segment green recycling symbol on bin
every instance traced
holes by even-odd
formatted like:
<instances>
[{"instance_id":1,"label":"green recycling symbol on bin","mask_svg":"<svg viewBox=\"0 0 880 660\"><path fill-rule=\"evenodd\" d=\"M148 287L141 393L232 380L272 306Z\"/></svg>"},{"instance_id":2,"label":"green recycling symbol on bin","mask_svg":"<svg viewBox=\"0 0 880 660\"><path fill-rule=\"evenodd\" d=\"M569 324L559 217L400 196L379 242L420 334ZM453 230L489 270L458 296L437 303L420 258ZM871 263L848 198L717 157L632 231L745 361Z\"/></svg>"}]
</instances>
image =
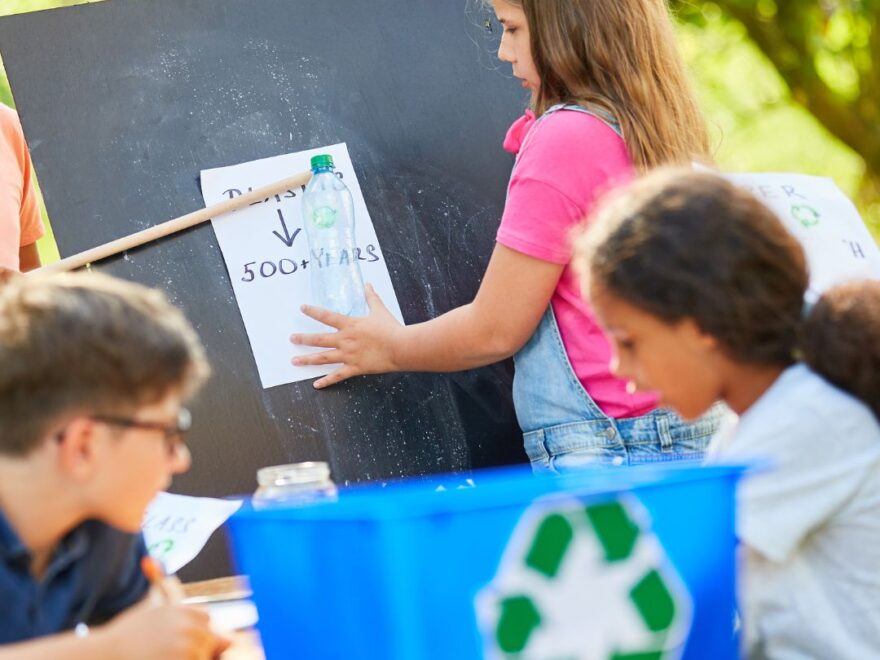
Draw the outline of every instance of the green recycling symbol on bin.
<instances>
[{"instance_id":1,"label":"green recycling symbol on bin","mask_svg":"<svg viewBox=\"0 0 880 660\"><path fill-rule=\"evenodd\" d=\"M691 624L691 599L684 584L670 564L661 543L651 531L647 513L634 498L586 503L570 499L535 504L523 514L508 544L494 579L476 597L476 607L487 657L538 660L666 660L680 656Z\"/></svg>"}]
</instances>

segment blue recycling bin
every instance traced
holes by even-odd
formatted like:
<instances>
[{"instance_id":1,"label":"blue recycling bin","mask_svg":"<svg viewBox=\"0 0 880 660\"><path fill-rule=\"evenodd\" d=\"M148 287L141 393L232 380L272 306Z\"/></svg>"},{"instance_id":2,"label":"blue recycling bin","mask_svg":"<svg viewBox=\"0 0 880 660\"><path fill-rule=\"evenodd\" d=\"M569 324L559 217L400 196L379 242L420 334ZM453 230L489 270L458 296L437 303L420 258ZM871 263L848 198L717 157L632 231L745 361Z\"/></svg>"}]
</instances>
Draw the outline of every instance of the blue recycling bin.
<instances>
[{"instance_id":1,"label":"blue recycling bin","mask_svg":"<svg viewBox=\"0 0 880 660\"><path fill-rule=\"evenodd\" d=\"M297 508L256 510L246 504L227 524L237 570L249 576L260 619L258 627L268 659L310 658L406 660L492 658L673 658L725 660L739 657L735 632L735 575L734 494L744 467L663 465L545 477L517 468L474 473L465 488L460 477L450 476L446 487L420 480L342 489L338 501Z\"/></svg>"}]
</instances>

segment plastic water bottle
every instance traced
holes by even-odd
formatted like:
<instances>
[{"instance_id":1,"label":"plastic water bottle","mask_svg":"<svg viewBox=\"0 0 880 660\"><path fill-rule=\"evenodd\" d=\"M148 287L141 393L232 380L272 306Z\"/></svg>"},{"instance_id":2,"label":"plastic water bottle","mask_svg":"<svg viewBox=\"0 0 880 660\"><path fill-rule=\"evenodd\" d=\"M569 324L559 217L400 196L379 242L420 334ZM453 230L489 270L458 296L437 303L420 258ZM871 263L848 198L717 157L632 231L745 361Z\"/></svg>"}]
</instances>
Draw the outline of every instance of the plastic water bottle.
<instances>
[{"instance_id":1,"label":"plastic water bottle","mask_svg":"<svg viewBox=\"0 0 880 660\"><path fill-rule=\"evenodd\" d=\"M355 243L354 211L352 196L348 188L335 173L332 155L318 155L311 159L312 178L306 187L302 203L304 226L308 236L313 304L348 316L363 316L367 314L364 286Z\"/></svg>"}]
</instances>

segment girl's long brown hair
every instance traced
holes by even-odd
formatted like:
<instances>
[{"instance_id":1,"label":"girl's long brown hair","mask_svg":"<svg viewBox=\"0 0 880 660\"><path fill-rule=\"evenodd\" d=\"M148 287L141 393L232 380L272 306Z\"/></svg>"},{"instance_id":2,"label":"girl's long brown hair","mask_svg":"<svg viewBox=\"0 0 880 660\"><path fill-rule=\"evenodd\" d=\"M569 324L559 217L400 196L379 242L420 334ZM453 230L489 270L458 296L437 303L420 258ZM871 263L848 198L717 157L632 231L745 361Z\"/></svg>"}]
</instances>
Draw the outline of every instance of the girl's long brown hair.
<instances>
[{"instance_id":1,"label":"girl's long brown hair","mask_svg":"<svg viewBox=\"0 0 880 660\"><path fill-rule=\"evenodd\" d=\"M704 120L691 90L677 48L666 0L504 0L523 9L529 26L532 55L542 84L533 108L539 116L556 103L575 103L601 109L613 115L620 123L630 156L638 170L645 171L660 165L711 161L709 139Z\"/></svg>"}]
</instances>

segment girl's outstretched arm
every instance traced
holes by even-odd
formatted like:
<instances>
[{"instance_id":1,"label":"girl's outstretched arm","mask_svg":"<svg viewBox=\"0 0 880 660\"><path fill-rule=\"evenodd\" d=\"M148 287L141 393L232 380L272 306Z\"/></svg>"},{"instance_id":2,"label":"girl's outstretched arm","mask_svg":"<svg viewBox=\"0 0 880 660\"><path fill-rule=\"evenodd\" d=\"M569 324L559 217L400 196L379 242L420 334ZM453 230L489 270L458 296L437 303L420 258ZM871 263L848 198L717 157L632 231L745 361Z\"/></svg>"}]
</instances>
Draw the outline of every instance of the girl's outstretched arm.
<instances>
[{"instance_id":1,"label":"girl's outstretched arm","mask_svg":"<svg viewBox=\"0 0 880 660\"><path fill-rule=\"evenodd\" d=\"M293 363L299 366L341 363L341 367L315 382L315 388L323 388L357 375L398 371L450 372L479 367L510 357L524 345L536 329L561 276L564 266L531 257L497 243L475 301L426 322L407 326L400 325L389 312L370 286L366 289L370 313L365 317L349 317L311 306L303 306L303 312L337 331L323 334L298 334L291 337L292 343L325 348L329 350L296 358Z\"/></svg>"}]
</instances>

